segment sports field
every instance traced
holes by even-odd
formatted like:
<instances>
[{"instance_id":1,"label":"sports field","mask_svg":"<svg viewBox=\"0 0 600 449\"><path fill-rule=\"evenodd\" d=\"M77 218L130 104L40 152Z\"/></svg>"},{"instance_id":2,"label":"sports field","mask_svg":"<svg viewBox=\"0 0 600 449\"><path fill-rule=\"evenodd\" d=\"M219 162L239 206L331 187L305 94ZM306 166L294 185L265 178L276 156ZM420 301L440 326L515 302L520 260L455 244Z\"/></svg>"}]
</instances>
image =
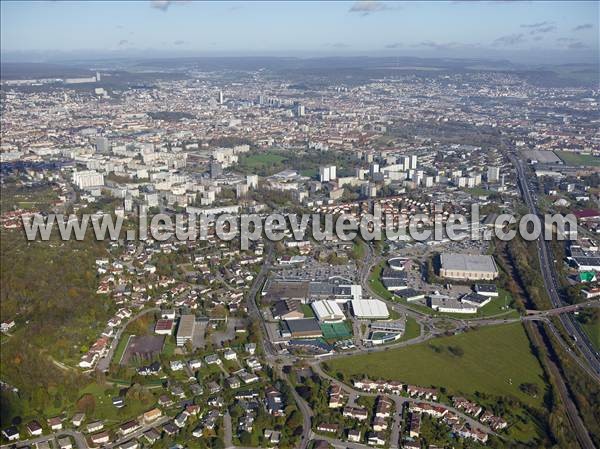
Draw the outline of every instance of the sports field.
<instances>
[{"instance_id":1,"label":"sports field","mask_svg":"<svg viewBox=\"0 0 600 449\"><path fill-rule=\"evenodd\" d=\"M371 378L397 380L422 386L445 387L449 394L463 394L472 397L477 391L495 396L511 395L532 406L541 406L545 384L542 378L542 369L537 360L530 350L528 339L520 323L510 324L486 327L455 336L437 338L424 343L377 353L365 354L337 359L328 363L331 373L342 372L346 378L367 376ZM536 398L523 392L519 387L526 382L537 385L540 392Z\"/></svg>"},{"instance_id":2,"label":"sports field","mask_svg":"<svg viewBox=\"0 0 600 449\"><path fill-rule=\"evenodd\" d=\"M352 333L347 324L343 322L341 323L324 323L320 324L321 329L323 333L323 338L327 340L339 339L343 339L351 337Z\"/></svg>"},{"instance_id":3,"label":"sports field","mask_svg":"<svg viewBox=\"0 0 600 449\"><path fill-rule=\"evenodd\" d=\"M566 165L587 166L600 166L600 157L589 154L581 154L573 152L565 151L555 151L555 153Z\"/></svg>"}]
</instances>

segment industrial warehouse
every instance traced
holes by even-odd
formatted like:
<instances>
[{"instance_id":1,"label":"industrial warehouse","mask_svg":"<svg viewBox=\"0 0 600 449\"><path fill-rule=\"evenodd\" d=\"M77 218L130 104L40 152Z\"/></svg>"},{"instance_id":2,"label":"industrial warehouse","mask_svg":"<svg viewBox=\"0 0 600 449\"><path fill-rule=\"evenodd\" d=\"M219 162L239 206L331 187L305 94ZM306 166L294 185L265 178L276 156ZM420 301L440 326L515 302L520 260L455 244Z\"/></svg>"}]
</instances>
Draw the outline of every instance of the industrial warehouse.
<instances>
[{"instance_id":1,"label":"industrial warehouse","mask_svg":"<svg viewBox=\"0 0 600 449\"><path fill-rule=\"evenodd\" d=\"M440 255L440 276L447 278L461 280L491 280L498 277L498 271L497 266L492 256L484 255L473 255L453 253Z\"/></svg>"}]
</instances>

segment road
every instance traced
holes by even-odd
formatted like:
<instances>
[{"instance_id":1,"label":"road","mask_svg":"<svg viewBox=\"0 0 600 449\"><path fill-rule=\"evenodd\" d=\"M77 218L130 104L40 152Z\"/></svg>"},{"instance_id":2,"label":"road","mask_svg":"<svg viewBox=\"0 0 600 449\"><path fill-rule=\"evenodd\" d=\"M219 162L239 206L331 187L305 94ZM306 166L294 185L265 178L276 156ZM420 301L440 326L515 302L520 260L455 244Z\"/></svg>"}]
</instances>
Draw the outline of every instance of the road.
<instances>
[{"instance_id":1,"label":"road","mask_svg":"<svg viewBox=\"0 0 600 449\"><path fill-rule=\"evenodd\" d=\"M544 347L546 351L541 351L546 360L548 368L554 380L554 384L565 407L566 413L579 444L585 449L591 449L595 448L576 406L572 400L561 372L553 361L547 355L547 349L537 330L533 329L533 344L539 347ZM552 254L547 241L541 235L537 242L538 256L543 279L547 292L554 307L560 308L566 305L558 295L560 285L557 279L557 275L554 265ZM571 314L559 314L558 318L569 334L576 338L575 342L577 347L583 355L590 369L597 375L600 371L600 364L596 353L587 337ZM518 178L524 199L531 212L539 216L538 210L526 180L522 162L511 156L511 160L517 169ZM550 326L550 330L563 344L563 340L554 327ZM569 347L567 352L572 353Z\"/></svg>"},{"instance_id":2,"label":"road","mask_svg":"<svg viewBox=\"0 0 600 449\"><path fill-rule=\"evenodd\" d=\"M435 337L447 333L446 329L437 326L442 320L446 322L451 321L456 324L455 333L461 332L471 327L475 327L519 322L548 321L549 316L556 315L562 320L572 321L567 315L577 309L559 300L553 301L554 309L543 311L534 311L527 315L515 318L504 318L500 316L470 320L446 317L441 318L432 316L412 309L402 304L385 300L372 290L369 284L369 276L372 268L384 260L384 256L375 256L373 246L367 243L365 247L367 252L360 265L359 278L365 294L385 301L389 308L415 318L420 326L420 335L410 340L394 344L371 348L365 351L372 352L383 351L390 348L406 346L423 342ZM265 338L268 334L264 320L256 302L256 298L266 279L268 274L273 253L273 245L268 245L264 263L248 294L248 309L251 319L257 319L260 324L266 359L268 364L278 371L281 363L292 363L294 358L287 356L278 356L277 352L269 340ZM285 375L281 373L282 378L290 385L295 400L303 416L304 426L300 448L305 449L310 441L314 436L311 430L312 411L308 405L295 391ZM346 357L355 353L364 353L365 349L359 348L355 350L323 357L311 363L317 373L322 376L339 383L322 372L319 365L320 361L338 357ZM391 448L397 447L400 430L400 420L394 420L391 431ZM463 418L473 426L489 433L494 433L477 421L450 407L445 406ZM335 446L355 447L357 449L369 446L359 444L353 444L323 437ZM405 402L415 401L414 399L393 395L387 395L395 401L398 411ZM344 389L352 396L361 395L377 395L368 393L356 391L342 383ZM578 306L597 306L598 301L592 301ZM581 419L577 414L572 420ZM578 360L579 365L583 364L583 360ZM578 358L570 351L572 357ZM557 296L556 289L552 292ZM586 436L580 436L582 441Z\"/></svg>"},{"instance_id":3,"label":"road","mask_svg":"<svg viewBox=\"0 0 600 449\"><path fill-rule=\"evenodd\" d=\"M546 290L554 308L558 308L568 305L562 299L559 294L561 286L558 280L558 276L554 264L554 258L549 243L540 236L537 241L538 256L543 279ZM580 350L587 362L595 373L600 374L600 358L591 342L574 317L570 315L559 315L561 323L569 334L574 337L576 346ZM525 202L531 213L541 217L529 186L526 177L522 162L512 155L511 159L517 170L518 179Z\"/></svg>"},{"instance_id":4,"label":"road","mask_svg":"<svg viewBox=\"0 0 600 449\"><path fill-rule=\"evenodd\" d=\"M497 435L488 427L457 409L451 406L433 401L402 396L395 394L377 393L373 393L356 390L347 384L338 380L324 372L318 361L311 364L313 371L321 377L330 381L331 383L339 385L347 394L355 396L366 396L371 397L384 396L389 398L395 402L395 411L390 434L390 449L397 448L399 440L401 422L399 415L404 405L408 403L425 403L436 406L441 406L460 417L472 427L488 434Z\"/></svg>"},{"instance_id":5,"label":"road","mask_svg":"<svg viewBox=\"0 0 600 449\"><path fill-rule=\"evenodd\" d=\"M575 435L582 448L587 449L594 449L595 447L573 401L570 396L562 375L555 363L547 355L547 350L546 345L543 341L537 329L534 328L535 324L530 322L532 339L532 343L539 348L544 348L546 351L541 351L553 379L560 398L566 409L566 414L572 426L575 431Z\"/></svg>"},{"instance_id":6,"label":"road","mask_svg":"<svg viewBox=\"0 0 600 449\"><path fill-rule=\"evenodd\" d=\"M172 419L170 416L163 416L147 424L142 425L139 429L124 437L117 439L111 443L104 446L103 445L104 449L111 449L119 445L132 439L135 439L142 436L145 432L151 429L159 426L167 422Z\"/></svg>"},{"instance_id":7,"label":"road","mask_svg":"<svg viewBox=\"0 0 600 449\"><path fill-rule=\"evenodd\" d=\"M268 338L268 334L264 320L256 302L256 298L264 283L271 267L273 256L273 244L269 241L266 245L266 254L261 269L248 293L247 300L248 313L251 320L257 320L260 326L260 330L259 341L263 341L263 347L265 354L266 363L272 367L288 385L296 403L303 417L303 431L298 449L307 449L313 436L312 429L312 420L313 412L305 401L300 397L277 361L277 352Z\"/></svg>"},{"instance_id":8,"label":"road","mask_svg":"<svg viewBox=\"0 0 600 449\"><path fill-rule=\"evenodd\" d=\"M232 435L232 427L231 416L229 412L230 411L226 411L223 417L223 426L224 442L225 448L233 448Z\"/></svg>"},{"instance_id":9,"label":"road","mask_svg":"<svg viewBox=\"0 0 600 449\"><path fill-rule=\"evenodd\" d=\"M69 436L73 438L75 442L74 448L79 449L88 449L89 447L84 435L81 432L67 429L55 433L34 438L27 440L7 444L0 446L1 449L8 449L14 447L20 448L23 447L29 447L42 442L50 440L56 440L57 438L61 438L65 436ZM54 447L58 447L58 445L54 443Z\"/></svg>"}]
</instances>

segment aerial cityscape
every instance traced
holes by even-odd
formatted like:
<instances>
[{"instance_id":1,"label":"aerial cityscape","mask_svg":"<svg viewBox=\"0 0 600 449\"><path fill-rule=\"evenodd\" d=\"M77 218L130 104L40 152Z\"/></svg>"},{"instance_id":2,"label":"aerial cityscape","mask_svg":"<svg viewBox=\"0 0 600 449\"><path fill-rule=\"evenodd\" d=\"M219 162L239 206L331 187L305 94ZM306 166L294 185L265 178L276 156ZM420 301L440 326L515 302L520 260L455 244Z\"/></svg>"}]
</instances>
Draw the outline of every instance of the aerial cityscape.
<instances>
[{"instance_id":1,"label":"aerial cityscape","mask_svg":"<svg viewBox=\"0 0 600 449\"><path fill-rule=\"evenodd\" d=\"M244 449L259 448L302 449L567 448L600 449L600 8L599 2L457 1L214 2L210 1L0 1L0 449Z\"/></svg>"}]
</instances>

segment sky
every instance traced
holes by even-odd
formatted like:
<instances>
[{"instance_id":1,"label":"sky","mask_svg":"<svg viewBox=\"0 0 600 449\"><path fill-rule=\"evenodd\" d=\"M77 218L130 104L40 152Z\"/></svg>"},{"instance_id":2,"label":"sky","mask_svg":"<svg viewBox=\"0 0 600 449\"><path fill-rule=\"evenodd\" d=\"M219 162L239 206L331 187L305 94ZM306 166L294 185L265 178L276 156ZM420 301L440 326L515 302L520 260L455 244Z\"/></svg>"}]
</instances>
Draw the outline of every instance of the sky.
<instances>
[{"instance_id":1,"label":"sky","mask_svg":"<svg viewBox=\"0 0 600 449\"><path fill-rule=\"evenodd\" d=\"M554 63L561 62L590 62L598 60L599 34L599 3L595 1L584 2L558 1L437 1L393 2L373 1L259 1L253 2L211 1L20 1L2 0L0 4L1 20L1 48L3 60L51 60L55 58L115 56L218 55L310 56L347 55L447 57L478 57Z\"/></svg>"}]
</instances>

